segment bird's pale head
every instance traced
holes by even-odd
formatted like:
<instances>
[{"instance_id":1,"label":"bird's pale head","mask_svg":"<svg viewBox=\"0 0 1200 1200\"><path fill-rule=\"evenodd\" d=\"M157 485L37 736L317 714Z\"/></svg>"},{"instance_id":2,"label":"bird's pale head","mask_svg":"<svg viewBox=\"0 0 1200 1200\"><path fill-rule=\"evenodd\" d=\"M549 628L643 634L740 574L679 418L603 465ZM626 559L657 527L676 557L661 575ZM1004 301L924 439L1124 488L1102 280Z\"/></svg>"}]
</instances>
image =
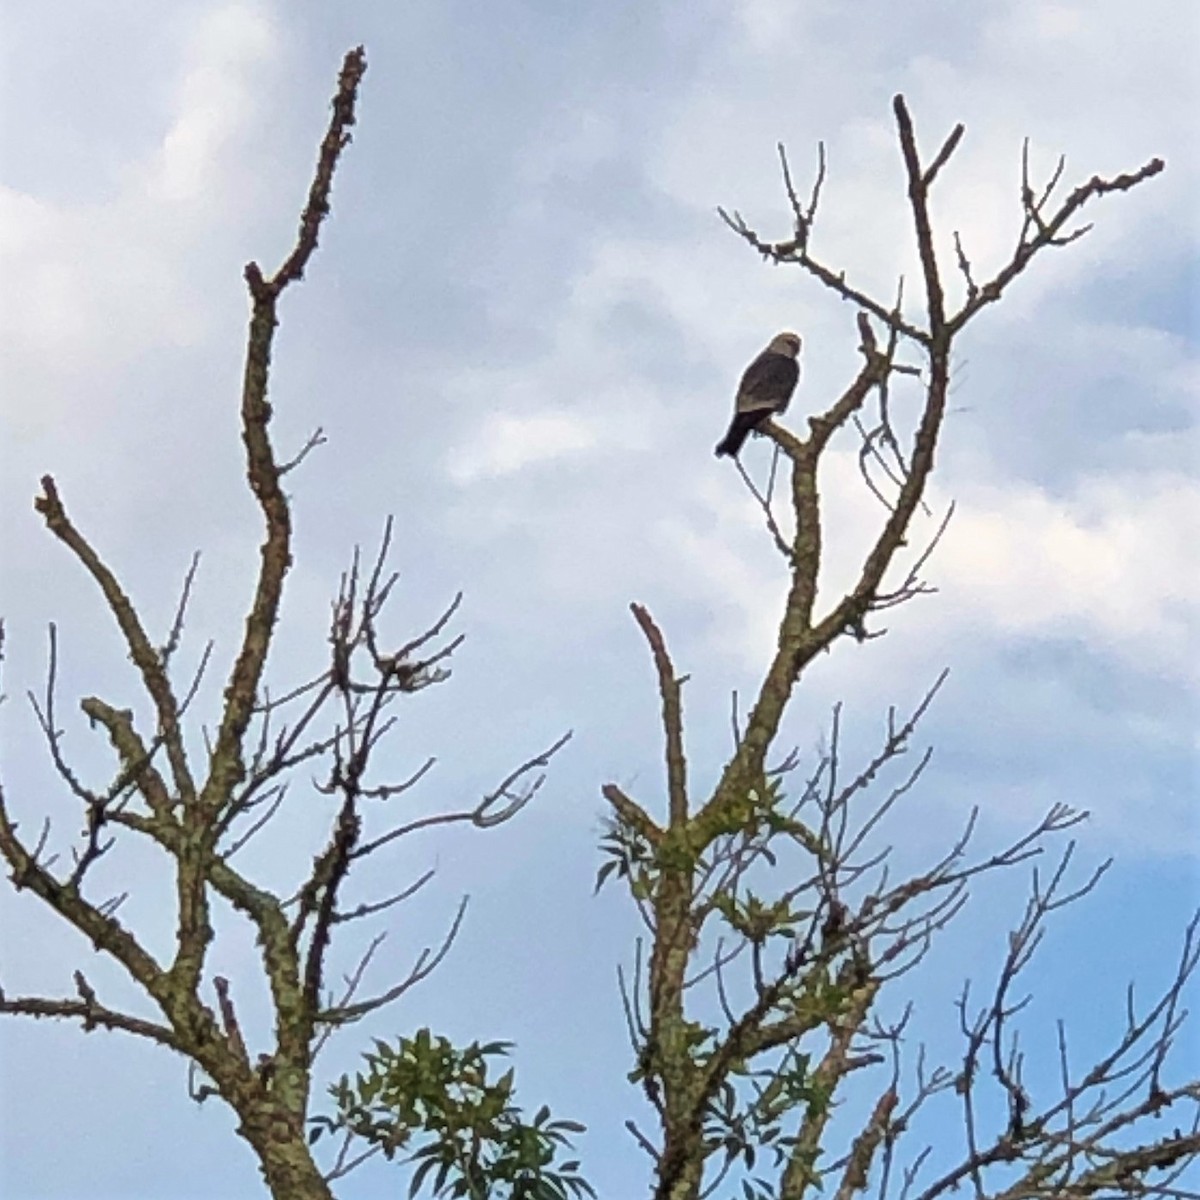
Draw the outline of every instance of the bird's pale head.
<instances>
[{"instance_id":1,"label":"bird's pale head","mask_svg":"<svg viewBox=\"0 0 1200 1200\"><path fill-rule=\"evenodd\" d=\"M801 337L793 332L784 332L775 336L767 348L768 352L784 355L794 358L798 356L801 346Z\"/></svg>"}]
</instances>

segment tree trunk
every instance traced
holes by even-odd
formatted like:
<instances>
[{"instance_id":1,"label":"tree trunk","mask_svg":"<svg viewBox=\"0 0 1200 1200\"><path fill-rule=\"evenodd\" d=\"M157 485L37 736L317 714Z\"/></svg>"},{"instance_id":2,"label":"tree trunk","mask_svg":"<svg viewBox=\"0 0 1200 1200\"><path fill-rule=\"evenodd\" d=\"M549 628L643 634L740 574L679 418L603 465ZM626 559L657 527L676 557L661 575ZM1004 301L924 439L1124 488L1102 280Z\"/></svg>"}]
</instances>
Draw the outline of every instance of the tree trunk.
<instances>
[{"instance_id":1,"label":"tree trunk","mask_svg":"<svg viewBox=\"0 0 1200 1200\"><path fill-rule=\"evenodd\" d=\"M273 1200L333 1200L333 1194L312 1157L302 1126L298 1127L283 1114L270 1105L245 1113L239 1131L250 1144L259 1159L260 1169Z\"/></svg>"}]
</instances>

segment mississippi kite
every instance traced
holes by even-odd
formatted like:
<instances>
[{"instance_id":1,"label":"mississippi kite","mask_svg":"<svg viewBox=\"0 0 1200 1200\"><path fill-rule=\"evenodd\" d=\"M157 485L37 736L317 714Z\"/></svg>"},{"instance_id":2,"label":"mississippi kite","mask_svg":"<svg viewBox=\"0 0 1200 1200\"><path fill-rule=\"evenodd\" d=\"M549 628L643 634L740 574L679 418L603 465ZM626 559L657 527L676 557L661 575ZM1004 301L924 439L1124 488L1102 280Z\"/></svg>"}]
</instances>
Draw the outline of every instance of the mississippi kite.
<instances>
[{"instance_id":1,"label":"mississippi kite","mask_svg":"<svg viewBox=\"0 0 1200 1200\"><path fill-rule=\"evenodd\" d=\"M794 333L785 332L777 335L744 372L737 391L735 413L727 433L715 450L716 455L737 456L748 434L770 416L784 411L787 407L799 378L798 356L802 339Z\"/></svg>"}]
</instances>

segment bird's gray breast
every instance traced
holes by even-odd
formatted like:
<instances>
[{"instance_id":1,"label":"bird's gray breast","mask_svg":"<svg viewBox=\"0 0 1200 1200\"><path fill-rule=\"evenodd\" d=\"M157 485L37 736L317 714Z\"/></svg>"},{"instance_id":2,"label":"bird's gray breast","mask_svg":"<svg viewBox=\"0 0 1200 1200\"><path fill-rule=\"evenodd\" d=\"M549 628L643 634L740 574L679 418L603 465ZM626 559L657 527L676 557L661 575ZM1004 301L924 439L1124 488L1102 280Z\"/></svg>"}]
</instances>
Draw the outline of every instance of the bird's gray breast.
<instances>
[{"instance_id":1,"label":"bird's gray breast","mask_svg":"<svg viewBox=\"0 0 1200 1200\"><path fill-rule=\"evenodd\" d=\"M790 356L767 351L758 356L745 371L739 386L737 398L737 407L739 411L767 410L773 412L783 412L787 407L798 381L799 367L796 359Z\"/></svg>"}]
</instances>

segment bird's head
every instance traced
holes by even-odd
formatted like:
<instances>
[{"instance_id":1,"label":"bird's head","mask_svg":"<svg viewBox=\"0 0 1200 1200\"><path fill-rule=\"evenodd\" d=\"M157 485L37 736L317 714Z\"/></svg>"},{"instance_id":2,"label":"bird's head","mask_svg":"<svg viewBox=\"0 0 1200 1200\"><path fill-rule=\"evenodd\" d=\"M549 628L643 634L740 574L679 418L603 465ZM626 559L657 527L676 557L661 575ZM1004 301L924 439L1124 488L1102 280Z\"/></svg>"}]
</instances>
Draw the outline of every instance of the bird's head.
<instances>
[{"instance_id":1,"label":"bird's head","mask_svg":"<svg viewBox=\"0 0 1200 1200\"><path fill-rule=\"evenodd\" d=\"M798 356L801 346L801 337L793 332L784 332L775 336L767 348L769 352L785 355L794 358Z\"/></svg>"}]
</instances>

